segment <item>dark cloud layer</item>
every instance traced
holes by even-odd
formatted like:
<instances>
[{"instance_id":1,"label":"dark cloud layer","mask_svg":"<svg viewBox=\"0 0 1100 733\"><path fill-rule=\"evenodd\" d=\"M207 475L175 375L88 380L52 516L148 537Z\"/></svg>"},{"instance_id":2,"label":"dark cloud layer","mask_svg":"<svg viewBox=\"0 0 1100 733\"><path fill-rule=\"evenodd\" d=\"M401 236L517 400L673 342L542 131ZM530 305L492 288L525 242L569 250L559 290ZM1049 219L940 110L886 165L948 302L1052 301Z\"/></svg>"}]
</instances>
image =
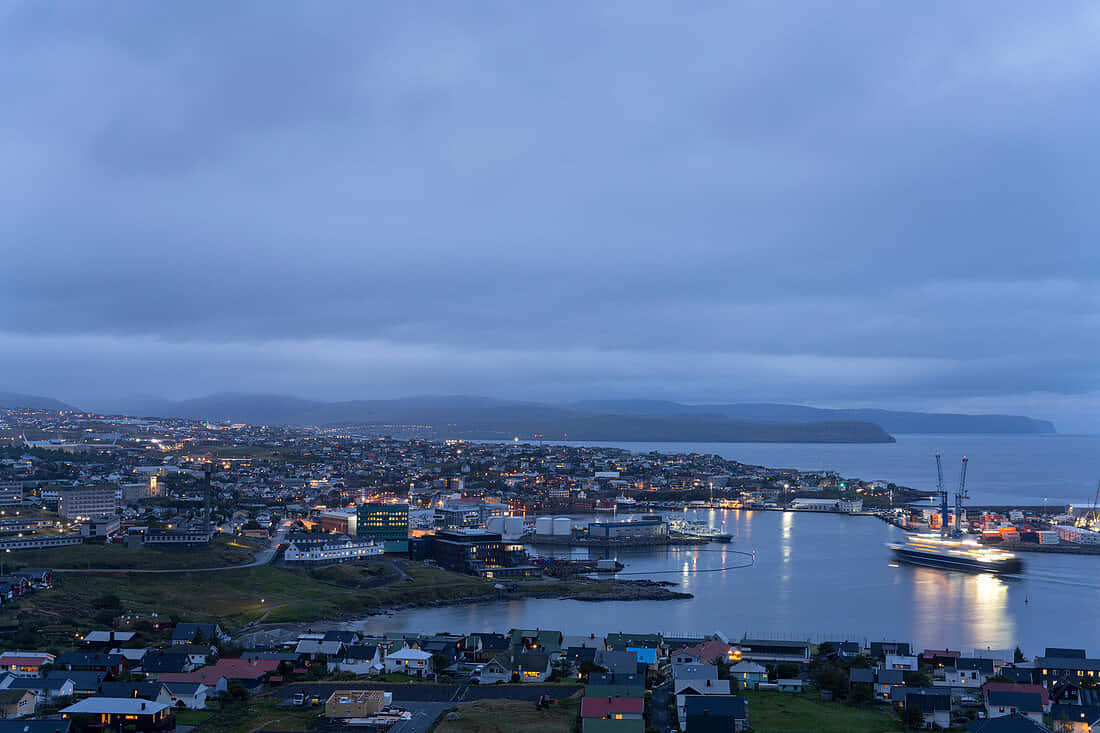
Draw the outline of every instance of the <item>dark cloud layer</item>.
<instances>
[{"instance_id":1,"label":"dark cloud layer","mask_svg":"<svg viewBox=\"0 0 1100 733\"><path fill-rule=\"evenodd\" d=\"M1100 12L1088 3L775 4L761 3L333 3L15 3L0 10L0 157L6 174L0 181L0 377L4 387L92 403L131 393L189 396L220 390L274 390L331 398L467 392L549 400L610 395L1025 411L1091 430L1100 397L1100 230L1097 84L1100 80Z\"/></svg>"}]
</instances>

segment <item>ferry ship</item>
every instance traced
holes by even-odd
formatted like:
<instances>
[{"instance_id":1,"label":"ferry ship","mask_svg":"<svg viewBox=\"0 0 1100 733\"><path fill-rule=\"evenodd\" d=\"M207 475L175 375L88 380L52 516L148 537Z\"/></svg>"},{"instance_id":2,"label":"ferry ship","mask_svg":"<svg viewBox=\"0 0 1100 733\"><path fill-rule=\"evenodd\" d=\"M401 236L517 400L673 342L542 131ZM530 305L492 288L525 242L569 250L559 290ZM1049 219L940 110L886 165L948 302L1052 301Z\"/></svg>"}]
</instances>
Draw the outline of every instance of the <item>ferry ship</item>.
<instances>
[{"instance_id":1,"label":"ferry ship","mask_svg":"<svg viewBox=\"0 0 1100 733\"><path fill-rule=\"evenodd\" d=\"M914 564L983 573L999 573L1014 574L1022 571L1023 564L1014 554L998 548L981 546L975 542L944 538L938 535L925 535L909 536L904 543L891 543L887 546L893 551L898 560Z\"/></svg>"},{"instance_id":2,"label":"ferry ship","mask_svg":"<svg viewBox=\"0 0 1100 733\"><path fill-rule=\"evenodd\" d=\"M672 519L669 524L669 529L686 537L694 539L706 539L722 543L729 543L732 539L732 535L724 533L717 529L709 527L705 523L697 521L677 519Z\"/></svg>"}]
</instances>

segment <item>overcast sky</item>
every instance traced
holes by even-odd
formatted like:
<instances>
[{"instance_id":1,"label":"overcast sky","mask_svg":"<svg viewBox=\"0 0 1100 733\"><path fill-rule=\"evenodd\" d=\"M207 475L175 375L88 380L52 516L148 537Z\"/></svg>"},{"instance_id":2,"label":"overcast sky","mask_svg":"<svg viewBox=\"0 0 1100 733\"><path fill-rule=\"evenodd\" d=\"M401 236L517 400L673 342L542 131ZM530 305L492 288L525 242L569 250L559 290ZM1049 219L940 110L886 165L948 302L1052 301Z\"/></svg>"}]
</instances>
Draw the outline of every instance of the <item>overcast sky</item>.
<instances>
[{"instance_id":1,"label":"overcast sky","mask_svg":"<svg viewBox=\"0 0 1100 733\"><path fill-rule=\"evenodd\" d=\"M1100 430L1100 8L1093 3L625 2L106 2L0 3L0 248L0 390L35 392L98 408L129 395L189 397L220 391L276 392L331 399L462 393L544 400L635 397L1016 412L1054 419L1061 430Z\"/></svg>"}]
</instances>

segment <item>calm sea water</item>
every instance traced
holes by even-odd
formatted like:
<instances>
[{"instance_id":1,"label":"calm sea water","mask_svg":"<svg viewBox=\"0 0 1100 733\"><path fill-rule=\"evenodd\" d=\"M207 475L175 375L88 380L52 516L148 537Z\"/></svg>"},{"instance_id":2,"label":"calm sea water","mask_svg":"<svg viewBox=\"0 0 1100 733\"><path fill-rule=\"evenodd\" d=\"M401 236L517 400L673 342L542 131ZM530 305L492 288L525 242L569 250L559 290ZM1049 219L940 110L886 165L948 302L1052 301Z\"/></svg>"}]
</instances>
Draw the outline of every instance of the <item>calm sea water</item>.
<instances>
[{"instance_id":1,"label":"calm sea water","mask_svg":"<svg viewBox=\"0 0 1100 733\"><path fill-rule=\"evenodd\" d=\"M799 513L706 510L688 513L734 535L732 544L701 547L667 547L609 553L627 565L625 577L645 577L673 582L695 596L683 601L586 603L574 601L531 600L424 609L365 619L355 625L370 631L469 631L532 627L556 628L574 634L623 631L709 634L719 630L734 638L746 633L797 639L901 639L926 647L1009 648L1019 644L1029 656L1039 654L1045 646L1085 647L1100 655L1100 556L1021 554L1027 566L1021 578L1003 578L895 564L885 544L904 534L875 518ZM1100 436L913 436L901 435L894 444L873 445L605 443L634 451L711 453L752 464L803 469L833 469L850 478L881 479L928 490L935 485L934 453L944 453L948 487L956 486L960 457L969 456L968 485L973 502L992 504L1090 504L1100 472Z\"/></svg>"},{"instance_id":2,"label":"calm sea water","mask_svg":"<svg viewBox=\"0 0 1100 733\"><path fill-rule=\"evenodd\" d=\"M961 458L969 457L967 484L973 502L990 504L1042 505L1046 499L1050 504L1091 504L1100 474L1100 436L1040 435L1010 436L968 435L899 435L893 444L676 443L646 443L606 442L597 444L639 452L688 453L708 453L750 464L806 470L825 469L837 471L844 476L869 480L881 479L918 489L933 489L936 483L935 452L942 453L945 464L945 481L950 489L957 487Z\"/></svg>"},{"instance_id":3,"label":"calm sea water","mask_svg":"<svg viewBox=\"0 0 1100 733\"><path fill-rule=\"evenodd\" d=\"M363 619L353 626L370 631L441 631L466 632L526 627L552 628L575 634L623 631L709 634L719 630L735 638L745 634L798 639L906 640L925 647L1010 648L1018 644L1030 655L1040 654L1045 646L1082 646L1100 654L1100 629L1095 620L1100 607L1100 556L1021 554L1027 566L1022 577L1003 578L895 564L884 543L903 537L903 532L875 518L802 513L701 510L687 513L735 535L732 544L610 552L599 556L616 557L627 565L624 576L672 581L695 598L677 601L587 603L556 600L529 600L422 609ZM588 550L564 550L586 557Z\"/></svg>"}]
</instances>

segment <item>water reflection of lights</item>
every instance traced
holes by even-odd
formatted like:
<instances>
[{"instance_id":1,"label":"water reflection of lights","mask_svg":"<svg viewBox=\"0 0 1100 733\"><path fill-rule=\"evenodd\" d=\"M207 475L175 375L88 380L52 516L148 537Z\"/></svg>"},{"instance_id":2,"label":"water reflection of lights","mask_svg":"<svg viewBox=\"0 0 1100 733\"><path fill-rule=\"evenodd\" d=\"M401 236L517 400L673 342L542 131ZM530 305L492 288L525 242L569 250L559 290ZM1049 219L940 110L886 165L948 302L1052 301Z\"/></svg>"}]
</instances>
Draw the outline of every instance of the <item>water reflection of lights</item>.
<instances>
[{"instance_id":1,"label":"water reflection of lights","mask_svg":"<svg viewBox=\"0 0 1100 733\"><path fill-rule=\"evenodd\" d=\"M942 636L942 628L946 625L967 629L967 638L995 648L1011 647L1016 643L1014 623L1008 611L1008 583L994 574L976 574L905 566L912 574L916 633L919 638L937 638Z\"/></svg>"},{"instance_id":2,"label":"water reflection of lights","mask_svg":"<svg viewBox=\"0 0 1100 733\"><path fill-rule=\"evenodd\" d=\"M790 562L792 529L793 519L793 513L789 512L783 512L781 520L781 537L782 559L785 564Z\"/></svg>"}]
</instances>

